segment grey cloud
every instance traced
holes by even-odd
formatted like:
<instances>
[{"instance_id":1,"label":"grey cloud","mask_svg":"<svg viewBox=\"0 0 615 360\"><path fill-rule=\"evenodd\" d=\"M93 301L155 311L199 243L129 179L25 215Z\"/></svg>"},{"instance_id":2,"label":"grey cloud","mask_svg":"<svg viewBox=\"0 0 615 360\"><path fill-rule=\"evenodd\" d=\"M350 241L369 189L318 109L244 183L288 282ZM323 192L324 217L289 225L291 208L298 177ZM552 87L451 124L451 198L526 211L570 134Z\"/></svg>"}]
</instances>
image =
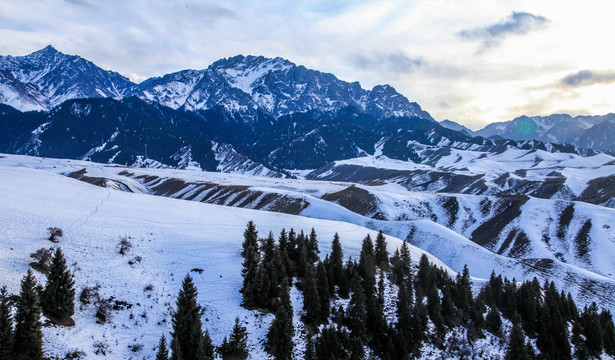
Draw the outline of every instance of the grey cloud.
<instances>
[{"instance_id":1,"label":"grey cloud","mask_svg":"<svg viewBox=\"0 0 615 360\"><path fill-rule=\"evenodd\" d=\"M510 15L494 24L484 27L473 29L464 30L457 33L458 36L466 40L483 40L480 52L497 45L505 38L511 35L524 35L532 31L544 28L551 21L545 17L525 12L514 12Z\"/></svg>"},{"instance_id":2,"label":"grey cloud","mask_svg":"<svg viewBox=\"0 0 615 360\"><path fill-rule=\"evenodd\" d=\"M561 85L569 87L577 87L588 86L596 84L604 84L611 83L615 82L615 71L611 70L600 71L588 70L583 70L576 73L568 75L561 80Z\"/></svg>"},{"instance_id":3,"label":"grey cloud","mask_svg":"<svg viewBox=\"0 0 615 360\"><path fill-rule=\"evenodd\" d=\"M81 6L92 7L93 5L90 1L86 0L63 0L66 2L70 4Z\"/></svg>"},{"instance_id":4,"label":"grey cloud","mask_svg":"<svg viewBox=\"0 0 615 360\"><path fill-rule=\"evenodd\" d=\"M424 60L419 57L413 58L406 55L400 51L387 54L376 53L369 55L358 54L353 56L350 60L356 67L367 70L376 69L399 74L406 74L412 72L425 64Z\"/></svg>"}]
</instances>

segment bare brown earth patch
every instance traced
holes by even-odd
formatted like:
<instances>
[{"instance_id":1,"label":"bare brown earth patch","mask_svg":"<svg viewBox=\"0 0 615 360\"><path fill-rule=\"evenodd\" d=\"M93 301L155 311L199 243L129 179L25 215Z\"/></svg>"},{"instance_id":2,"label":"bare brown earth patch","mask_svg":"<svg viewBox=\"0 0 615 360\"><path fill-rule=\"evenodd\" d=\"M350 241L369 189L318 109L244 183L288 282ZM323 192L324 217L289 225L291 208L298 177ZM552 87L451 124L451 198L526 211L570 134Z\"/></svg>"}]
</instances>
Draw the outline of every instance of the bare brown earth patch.
<instances>
[{"instance_id":1,"label":"bare brown earth patch","mask_svg":"<svg viewBox=\"0 0 615 360\"><path fill-rule=\"evenodd\" d=\"M354 185L352 185L345 189L337 192L324 194L321 198L324 200L334 202L353 212L380 220L384 220L384 217L379 210L378 202L375 196L374 196L366 190L359 188Z\"/></svg>"},{"instance_id":2,"label":"bare brown earth patch","mask_svg":"<svg viewBox=\"0 0 615 360\"><path fill-rule=\"evenodd\" d=\"M87 170L84 168L82 169L69 174L68 177L72 178L92 184L97 186L106 187L107 182L107 178L94 177L90 177L86 176Z\"/></svg>"},{"instance_id":3,"label":"bare brown earth patch","mask_svg":"<svg viewBox=\"0 0 615 360\"><path fill-rule=\"evenodd\" d=\"M583 192L576 200L582 201L598 205L606 203L614 197L615 197L615 175L610 175L612 176L603 177L590 180L587 187Z\"/></svg>"},{"instance_id":4,"label":"bare brown earth patch","mask_svg":"<svg viewBox=\"0 0 615 360\"><path fill-rule=\"evenodd\" d=\"M501 196L493 217L482 224L472 233L471 240L480 245L486 247L494 242L499 236L502 230L511 222L521 214L521 207L529 200L529 196L519 195L514 195L510 196Z\"/></svg>"}]
</instances>

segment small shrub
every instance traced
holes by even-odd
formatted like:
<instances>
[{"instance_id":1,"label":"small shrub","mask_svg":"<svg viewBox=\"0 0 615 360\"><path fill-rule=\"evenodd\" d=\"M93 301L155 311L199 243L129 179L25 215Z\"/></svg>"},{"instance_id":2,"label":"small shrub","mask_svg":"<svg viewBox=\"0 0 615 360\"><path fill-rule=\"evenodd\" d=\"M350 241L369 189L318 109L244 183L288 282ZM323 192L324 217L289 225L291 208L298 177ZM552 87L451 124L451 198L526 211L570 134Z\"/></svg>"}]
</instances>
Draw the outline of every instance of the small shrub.
<instances>
[{"instance_id":1,"label":"small shrub","mask_svg":"<svg viewBox=\"0 0 615 360\"><path fill-rule=\"evenodd\" d=\"M66 360L77 360L84 359L86 356L85 352L81 350L72 350L65 355L63 359Z\"/></svg>"},{"instance_id":2,"label":"small shrub","mask_svg":"<svg viewBox=\"0 0 615 360\"><path fill-rule=\"evenodd\" d=\"M132 308L132 304L129 303L125 301L119 300L113 300L113 298L109 299L109 301L113 301L113 303L112 310L118 311Z\"/></svg>"},{"instance_id":3,"label":"small shrub","mask_svg":"<svg viewBox=\"0 0 615 360\"><path fill-rule=\"evenodd\" d=\"M140 256L135 256L135 257L129 260L128 263L129 265L133 265L137 263L140 263L142 261L142 257Z\"/></svg>"},{"instance_id":4,"label":"small shrub","mask_svg":"<svg viewBox=\"0 0 615 360\"><path fill-rule=\"evenodd\" d=\"M87 305L99 300L100 298L99 291L100 287L101 286L97 284L96 286L92 287L86 287L82 289L79 299L82 304Z\"/></svg>"},{"instance_id":5,"label":"small shrub","mask_svg":"<svg viewBox=\"0 0 615 360\"><path fill-rule=\"evenodd\" d=\"M29 256L36 261L29 264L36 270L40 272L45 274L49 272L49 268L51 263L52 253L49 249L45 248L41 248Z\"/></svg>"},{"instance_id":6,"label":"small shrub","mask_svg":"<svg viewBox=\"0 0 615 360\"><path fill-rule=\"evenodd\" d=\"M139 344L135 343L135 344L128 345L129 349L133 352L138 352L142 350L143 348L143 344Z\"/></svg>"},{"instance_id":7,"label":"small shrub","mask_svg":"<svg viewBox=\"0 0 615 360\"><path fill-rule=\"evenodd\" d=\"M94 352L95 353L93 354L106 356L108 354L106 353L110 353L109 348L107 344L101 341L97 341L93 343Z\"/></svg>"},{"instance_id":8,"label":"small shrub","mask_svg":"<svg viewBox=\"0 0 615 360\"><path fill-rule=\"evenodd\" d=\"M96 306L96 312L95 316L97 319L97 323L102 324L104 324L109 320L110 314L112 307L111 303L109 299L100 298L97 303Z\"/></svg>"},{"instance_id":9,"label":"small shrub","mask_svg":"<svg viewBox=\"0 0 615 360\"><path fill-rule=\"evenodd\" d=\"M148 284L144 289L144 293L145 292L153 291L154 287L152 284Z\"/></svg>"},{"instance_id":10,"label":"small shrub","mask_svg":"<svg viewBox=\"0 0 615 360\"><path fill-rule=\"evenodd\" d=\"M119 254L124 255L132 248L132 244L127 238L123 237L120 241L119 244Z\"/></svg>"},{"instance_id":11,"label":"small shrub","mask_svg":"<svg viewBox=\"0 0 615 360\"><path fill-rule=\"evenodd\" d=\"M49 240L55 243L56 243L60 240L58 239L63 236L63 232L62 229L55 227L50 227L46 229L50 232Z\"/></svg>"}]
</instances>

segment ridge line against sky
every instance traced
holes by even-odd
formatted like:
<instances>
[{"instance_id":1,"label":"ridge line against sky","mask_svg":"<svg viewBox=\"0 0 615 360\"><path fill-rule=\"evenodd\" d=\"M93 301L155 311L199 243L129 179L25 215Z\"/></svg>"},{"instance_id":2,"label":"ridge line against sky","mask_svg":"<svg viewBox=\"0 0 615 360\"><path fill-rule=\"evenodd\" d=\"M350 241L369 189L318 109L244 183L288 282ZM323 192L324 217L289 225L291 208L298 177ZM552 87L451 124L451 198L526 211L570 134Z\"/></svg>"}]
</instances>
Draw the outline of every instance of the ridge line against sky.
<instances>
[{"instance_id":1,"label":"ridge line against sky","mask_svg":"<svg viewBox=\"0 0 615 360\"><path fill-rule=\"evenodd\" d=\"M203 69L218 59L242 54L285 58L297 64L332 74L345 81L359 81L365 89L380 84L390 84L411 101L416 101L437 120L451 119L476 130L491 122L510 120L521 115L546 115L554 113L587 114L603 114L615 111L612 101L615 90L615 50L610 44L611 11L615 6L604 1L590 0L579 2L512 0L477 1L431 0L401 1L373 0L309 1L287 2L279 0L250 1L238 0L223 2L184 0L169 2L158 0L52 0L20 1L0 0L0 55L25 55L50 44L65 53L79 55L104 68L119 72L138 82L146 78L190 68Z\"/></svg>"}]
</instances>

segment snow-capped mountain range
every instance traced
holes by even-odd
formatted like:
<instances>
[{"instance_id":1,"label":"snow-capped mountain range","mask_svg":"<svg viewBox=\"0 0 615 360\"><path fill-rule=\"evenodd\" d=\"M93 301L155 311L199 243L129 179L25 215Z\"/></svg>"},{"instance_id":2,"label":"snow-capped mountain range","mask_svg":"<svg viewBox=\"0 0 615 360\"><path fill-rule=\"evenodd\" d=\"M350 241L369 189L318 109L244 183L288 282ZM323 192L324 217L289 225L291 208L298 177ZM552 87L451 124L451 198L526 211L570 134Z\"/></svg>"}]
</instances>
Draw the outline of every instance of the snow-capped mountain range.
<instances>
[{"instance_id":1,"label":"snow-capped mountain range","mask_svg":"<svg viewBox=\"0 0 615 360\"><path fill-rule=\"evenodd\" d=\"M22 111L35 110L49 110L69 99L106 97L119 98L135 95L175 109L179 108L190 111L204 110L222 106L227 110L245 113L262 111L276 118L293 113L313 110L324 111L335 111L348 106L354 106L375 117L414 116L431 119L429 114L387 85L379 85L370 90L363 89L358 82L350 83L339 80L334 75L308 69L281 58L270 59L259 56L238 56L217 61L204 70L186 70L146 80L137 85L117 73L101 69L92 63L77 56L65 55L51 46L47 47L26 56L0 56L0 101Z\"/></svg>"},{"instance_id":2,"label":"snow-capped mountain range","mask_svg":"<svg viewBox=\"0 0 615 360\"><path fill-rule=\"evenodd\" d=\"M322 259L328 253L334 233L341 232L345 254L358 257L363 236L382 230L389 240L389 252L408 241L415 265L422 253L453 276L468 264L476 290L493 272L519 280L553 281L583 306L594 301L615 312L615 266L611 260L615 254L615 156L587 148L604 148L614 116L575 118L564 115L518 119L483 130L482 136L451 121L436 122L428 113L386 84L367 90L328 74L298 66L285 59L244 56L223 59L202 70L186 70L136 83L79 57L64 55L50 46L27 56L0 56L0 180L0 279L14 295L29 264L29 254L49 245L44 229L58 225L66 234L59 245L69 259L78 290L99 285L104 297L122 302L107 324L95 324L94 307L84 303L75 311L75 327L44 327L46 354L61 357L77 349L87 358L100 358L95 345L103 342L114 358L151 358L160 334L169 332L174 298L184 274L193 272L213 341L220 344L237 314L250 330L248 345L253 358L266 358L263 341L273 316L241 307L241 237L246 223L254 219L261 235L291 227L308 232L313 226L318 232ZM301 359L308 339L301 318L302 292L295 286L290 290L294 309L296 357ZM493 345L494 337L476 340L473 351L483 357L502 358L504 344ZM128 238L134 245L128 257L118 254L117 243ZM396 303L396 288L387 282L387 304ZM390 305L389 318L396 316Z\"/></svg>"},{"instance_id":3,"label":"snow-capped mountain range","mask_svg":"<svg viewBox=\"0 0 615 360\"><path fill-rule=\"evenodd\" d=\"M589 116L573 116L566 114L555 114L547 116L521 116L509 121L493 123L477 131L473 131L457 123L447 120L440 122L442 126L459 131L465 131L468 135L487 137L496 136L509 139L520 140L536 140L557 143L567 143L582 148L589 148L601 151L615 152L615 144L612 140L615 135L615 113L610 113L605 115Z\"/></svg>"}]
</instances>

